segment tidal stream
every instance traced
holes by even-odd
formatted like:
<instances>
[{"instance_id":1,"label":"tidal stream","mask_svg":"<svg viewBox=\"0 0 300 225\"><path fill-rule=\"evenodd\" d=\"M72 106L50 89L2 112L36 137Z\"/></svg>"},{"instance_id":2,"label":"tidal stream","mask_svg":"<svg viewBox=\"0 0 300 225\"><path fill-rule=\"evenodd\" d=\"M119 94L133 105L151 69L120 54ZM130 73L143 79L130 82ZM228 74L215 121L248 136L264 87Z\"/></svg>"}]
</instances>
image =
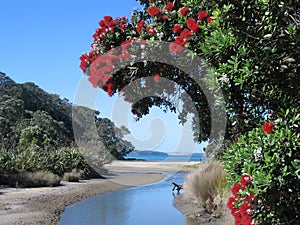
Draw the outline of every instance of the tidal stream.
<instances>
[{"instance_id":1,"label":"tidal stream","mask_svg":"<svg viewBox=\"0 0 300 225\"><path fill-rule=\"evenodd\" d=\"M158 183L125 189L100 195L86 199L66 207L65 211L62 213L59 225L196 225L195 222L181 214L173 205L173 200L177 193L176 191L172 192L172 183L173 181L179 184L183 184L185 173L179 173L167 173L167 177Z\"/></svg>"}]
</instances>

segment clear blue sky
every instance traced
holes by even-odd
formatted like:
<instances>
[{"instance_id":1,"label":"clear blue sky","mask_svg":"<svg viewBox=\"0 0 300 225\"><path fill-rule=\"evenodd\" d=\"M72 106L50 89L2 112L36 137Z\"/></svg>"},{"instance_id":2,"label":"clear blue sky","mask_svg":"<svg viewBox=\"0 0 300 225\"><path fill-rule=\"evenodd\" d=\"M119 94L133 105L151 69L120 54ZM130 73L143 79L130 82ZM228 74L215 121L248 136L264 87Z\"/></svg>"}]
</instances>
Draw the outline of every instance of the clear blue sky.
<instances>
[{"instance_id":1,"label":"clear blue sky","mask_svg":"<svg viewBox=\"0 0 300 225\"><path fill-rule=\"evenodd\" d=\"M55 93L73 102L79 84L82 80L83 75L79 67L79 58L82 53L88 51L93 40L92 36L98 26L98 22L106 15L116 16L125 16L129 17L134 8L139 6L135 0L87 0L83 1L75 0L0 0L0 27L1 31L0 44L0 71L5 73L18 83L33 82L49 93ZM137 148L155 149L162 151L189 151L196 146L191 141L190 128L177 126L178 122L175 114L164 114L157 109L153 109L151 115L138 122L134 122L133 117L129 114L127 124L133 135L132 140ZM117 117L113 118L114 105L118 102L118 98L108 98L103 92L98 92L99 97L96 106L103 116L113 119L119 125ZM182 136L185 142L178 144ZM124 110L131 106L124 104Z\"/></svg>"}]
</instances>

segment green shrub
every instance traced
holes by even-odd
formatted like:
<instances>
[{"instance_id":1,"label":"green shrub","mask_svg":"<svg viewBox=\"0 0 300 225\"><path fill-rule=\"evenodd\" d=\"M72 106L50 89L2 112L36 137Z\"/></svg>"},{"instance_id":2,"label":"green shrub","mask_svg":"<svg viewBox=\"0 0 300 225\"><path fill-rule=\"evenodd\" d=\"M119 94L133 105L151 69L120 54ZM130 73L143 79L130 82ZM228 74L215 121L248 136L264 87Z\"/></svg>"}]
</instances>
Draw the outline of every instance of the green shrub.
<instances>
[{"instance_id":1,"label":"green shrub","mask_svg":"<svg viewBox=\"0 0 300 225\"><path fill-rule=\"evenodd\" d=\"M38 171L40 172L26 172L17 174L10 176L9 180L10 186L17 187L27 188L36 187L52 187L59 186L60 184L60 180L59 176L53 174L48 172Z\"/></svg>"},{"instance_id":2,"label":"green shrub","mask_svg":"<svg viewBox=\"0 0 300 225\"><path fill-rule=\"evenodd\" d=\"M63 148L52 152L49 157L49 159L48 164L46 168L50 171L57 175L62 176L66 173L70 172L74 169L80 170L84 171L84 175L88 177L91 172L91 170L82 153L80 149L76 148Z\"/></svg>"},{"instance_id":3,"label":"green shrub","mask_svg":"<svg viewBox=\"0 0 300 225\"><path fill-rule=\"evenodd\" d=\"M56 150L51 151L47 151L42 149L32 144L29 148L21 150L22 149L14 150L0 150L0 170L1 174L0 179L0 184L6 184L6 180L10 177L16 174L21 174L26 172L30 172L47 171L62 177L65 173L69 173L73 170L83 171L83 178L99 177L96 171L91 168L86 161L80 149L76 148L64 148Z\"/></svg>"},{"instance_id":4,"label":"green shrub","mask_svg":"<svg viewBox=\"0 0 300 225\"><path fill-rule=\"evenodd\" d=\"M225 207L225 198L228 189L226 187L226 175L222 163L218 161L210 161L200 166L198 170L193 171L186 176L185 181L183 188L186 195L193 198L197 200L197 202L203 206L206 210L210 212L217 211L221 212Z\"/></svg>"},{"instance_id":5,"label":"green shrub","mask_svg":"<svg viewBox=\"0 0 300 225\"><path fill-rule=\"evenodd\" d=\"M300 142L299 125L300 119L299 108L295 107L280 114L275 123L275 126L268 135L261 127L255 129L244 135L240 136L236 144L231 146L226 149L223 158L225 169L229 175L228 178L232 184L237 183L243 174L249 174L253 176L254 180L254 186L252 192L258 197L258 206L255 216L259 224L300 224L300 200L299 196L300 190Z\"/></svg>"}]
</instances>

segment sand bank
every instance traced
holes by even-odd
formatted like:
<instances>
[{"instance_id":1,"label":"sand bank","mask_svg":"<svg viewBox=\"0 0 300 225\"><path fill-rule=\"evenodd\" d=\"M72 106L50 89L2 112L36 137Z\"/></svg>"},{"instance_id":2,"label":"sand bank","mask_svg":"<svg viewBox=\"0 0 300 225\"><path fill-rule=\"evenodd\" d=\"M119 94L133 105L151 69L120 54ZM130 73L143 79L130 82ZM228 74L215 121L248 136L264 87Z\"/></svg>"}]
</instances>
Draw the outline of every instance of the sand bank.
<instances>
[{"instance_id":1,"label":"sand bank","mask_svg":"<svg viewBox=\"0 0 300 225\"><path fill-rule=\"evenodd\" d=\"M122 173L114 172L108 174L106 179L83 180L78 183L62 182L62 186L51 188L26 188L22 189L10 188L6 188L0 189L0 225L53 225L58 223L61 214L66 206L86 198L107 192L115 191L124 188L158 182L166 175L159 173L145 173L141 174L137 173Z\"/></svg>"},{"instance_id":2,"label":"sand bank","mask_svg":"<svg viewBox=\"0 0 300 225\"><path fill-rule=\"evenodd\" d=\"M188 172L195 169L196 168L200 165L200 162L177 162L161 161L157 162L139 161L128 161L124 160L126 161L114 161L110 164L103 166L107 169L111 170L138 171L150 171L155 172L153 171L162 172Z\"/></svg>"}]
</instances>

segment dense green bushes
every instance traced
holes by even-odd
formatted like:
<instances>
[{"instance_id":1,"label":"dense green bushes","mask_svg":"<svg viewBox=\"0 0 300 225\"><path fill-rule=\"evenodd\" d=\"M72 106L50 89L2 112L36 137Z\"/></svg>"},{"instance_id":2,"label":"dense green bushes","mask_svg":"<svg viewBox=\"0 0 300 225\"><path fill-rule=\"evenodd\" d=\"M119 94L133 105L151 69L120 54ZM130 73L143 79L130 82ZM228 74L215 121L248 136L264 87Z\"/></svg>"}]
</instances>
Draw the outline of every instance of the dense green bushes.
<instances>
[{"instance_id":1,"label":"dense green bushes","mask_svg":"<svg viewBox=\"0 0 300 225\"><path fill-rule=\"evenodd\" d=\"M258 198L258 204L254 214L259 224L300 224L300 200L299 196L300 190L300 118L299 107L295 107L285 111L278 115L273 128L267 129L265 126L256 128L244 135L240 136L237 142L226 149L225 153L223 158L226 170L232 183L237 183L243 174L250 174L253 178L253 186L251 190Z\"/></svg>"},{"instance_id":2,"label":"dense green bushes","mask_svg":"<svg viewBox=\"0 0 300 225\"><path fill-rule=\"evenodd\" d=\"M98 117L100 113L92 109L81 106L75 106L69 103L67 99L61 99L58 95L50 94L46 92L33 83L17 84L5 74L0 71L0 184L9 184L12 179L14 184L19 178L24 180L24 174L30 173L43 172L52 173L61 177L66 173L70 173L74 170L83 172L82 178L96 177L100 177L99 171L92 168L99 168L114 159L121 159L134 148L130 142L123 139L124 135L129 134L129 131L124 127L118 128L110 119ZM95 126L95 133L91 134L90 130L90 126Z\"/></svg>"},{"instance_id":3,"label":"dense green bushes","mask_svg":"<svg viewBox=\"0 0 300 225\"><path fill-rule=\"evenodd\" d=\"M42 171L56 175L62 178L65 173L69 173L75 170L83 171L82 178L86 178L91 177L96 175L95 171L90 167L84 158L82 153L80 149L76 148L64 148L56 150L50 151L45 151L35 146L31 146L31 147L25 150L18 150L14 151L0 150L0 172L2 179L0 179L0 183L11 184L11 180L13 180L13 183L17 182L18 175L23 174L29 172L33 173Z\"/></svg>"}]
</instances>

